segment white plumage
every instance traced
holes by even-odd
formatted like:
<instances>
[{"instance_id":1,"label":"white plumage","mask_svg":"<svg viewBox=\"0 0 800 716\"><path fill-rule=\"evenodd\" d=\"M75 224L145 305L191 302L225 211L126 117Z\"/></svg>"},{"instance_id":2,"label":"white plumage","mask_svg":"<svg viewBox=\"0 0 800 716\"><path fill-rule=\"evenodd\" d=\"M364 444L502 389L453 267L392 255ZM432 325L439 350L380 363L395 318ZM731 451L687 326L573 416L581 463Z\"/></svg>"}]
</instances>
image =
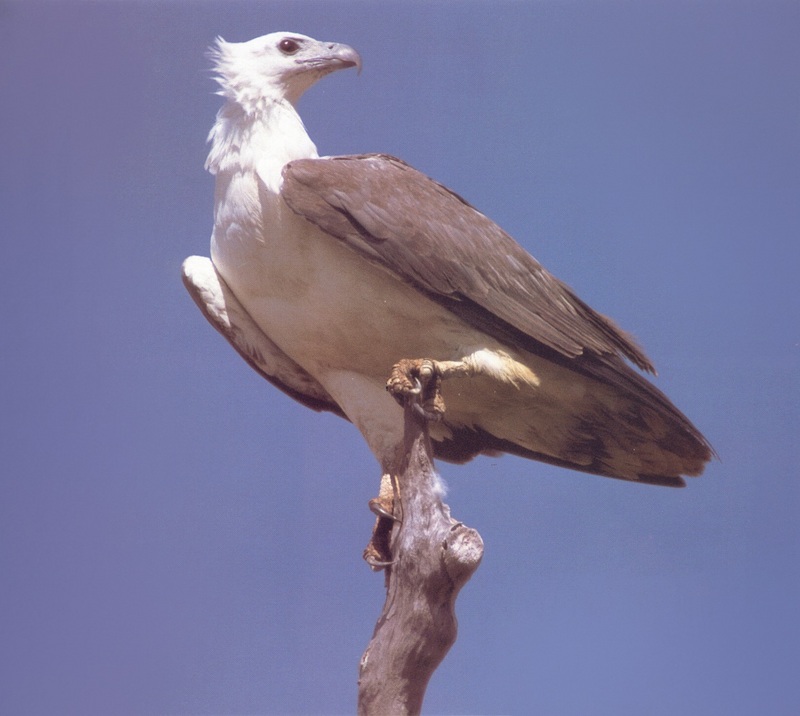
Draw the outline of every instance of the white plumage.
<instances>
[{"instance_id":1,"label":"white plumage","mask_svg":"<svg viewBox=\"0 0 800 716\"><path fill-rule=\"evenodd\" d=\"M353 48L289 33L274 33L239 45L219 40L212 53L224 103L211 132L207 168L216 178L211 260L193 256L184 263L184 282L206 316L258 372L309 407L337 411L357 425L385 470L402 441L403 412L384 388L392 366L403 358L425 358L460 367L441 389L447 406L444 419L430 427L439 456L461 461L481 452L506 451L609 476L666 484L682 484L680 474L698 474L712 453L703 438L666 398L624 363L623 356L648 369L646 356L610 321L592 311L491 222L458 197L397 160L381 156L319 159L294 105L315 81L334 70L361 65Z\"/></svg>"}]
</instances>

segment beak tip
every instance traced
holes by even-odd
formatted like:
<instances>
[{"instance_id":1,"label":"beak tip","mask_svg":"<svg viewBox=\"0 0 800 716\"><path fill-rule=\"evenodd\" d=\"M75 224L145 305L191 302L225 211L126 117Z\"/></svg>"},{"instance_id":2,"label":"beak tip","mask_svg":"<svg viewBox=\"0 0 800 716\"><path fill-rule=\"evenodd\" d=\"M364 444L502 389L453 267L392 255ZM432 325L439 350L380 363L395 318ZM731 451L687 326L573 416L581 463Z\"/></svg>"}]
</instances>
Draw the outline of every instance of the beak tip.
<instances>
[{"instance_id":1,"label":"beak tip","mask_svg":"<svg viewBox=\"0 0 800 716\"><path fill-rule=\"evenodd\" d=\"M361 74L362 66L362 59L359 53L349 45L338 43L332 46L332 50L335 46L335 56L342 64L344 68L348 68L355 67L359 76Z\"/></svg>"},{"instance_id":2,"label":"beak tip","mask_svg":"<svg viewBox=\"0 0 800 716\"><path fill-rule=\"evenodd\" d=\"M349 53L348 61L352 62L352 66L356 68L357 72L357 75L360 75L362 70L362 60L360 55L357 51L352 48L348 48L350 52Z\"/></svg>"}]
</instances>

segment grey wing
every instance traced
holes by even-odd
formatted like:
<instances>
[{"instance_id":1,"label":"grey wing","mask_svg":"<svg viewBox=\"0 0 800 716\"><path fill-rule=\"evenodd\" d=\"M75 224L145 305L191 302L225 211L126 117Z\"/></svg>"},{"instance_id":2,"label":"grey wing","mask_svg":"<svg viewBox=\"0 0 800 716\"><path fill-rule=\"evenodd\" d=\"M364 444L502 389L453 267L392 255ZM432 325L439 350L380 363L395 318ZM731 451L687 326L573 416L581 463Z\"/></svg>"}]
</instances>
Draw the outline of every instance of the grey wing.
<instances>
[{"instance_id":1,"label":"grey wing","mask_svg":"<svg viewBox=\"0 0 800 716\"><path fill-rule=\"evenodd\" d=\"M203 314L215 329L223 335L246 362L259 374L288 395L304 405L318 411L330 411L345 417L337 403L315 379L287 356L263 333L236 298L216 270L211 260L207 257L191 256L182 263L182 274L184 285Z\"/></svg>"},{"instance_id":2,"label":"grey wing","mask_svg":"<svg viewBox=\"0 0 800 716\"><path fill-rule=\"evenodd\" d=\"M395 158L384 155L361 155L320 159L303 159L286 165L281 193L289 207L369 260L379 264L468 322L504 343L524 349L619 390L634 402L654 410L670 427L671 450L686 457L693 473L714 454L712 448L693 424L659 390L626 364L625 358L643 370L654 372L652 364L630 336L578 298L570 288L551 275L506 233L455 193ZM513 446L489 446L513 452Z\"/></svg>"},{"instance_id":3,"label":"grey wing","mask_svg":"<svg viewBox=\"0 0 800 716\"><path fill-rule=\"evenodd\" d=\"M527 336L536 343L524 347L549 350L569 359L585 354L624 356L642 369L653 372L652 364L631 337L579 299L571 289L547 272L541 265L498 226L456 194L397 159L382 154L299 160L286 165L282 190L283 199L297 213L343 241L370 260L380 263L420 290L447 302L447 307L497 336L509 340L513 333L515 343Z\"/></svg>"}]
</instances>

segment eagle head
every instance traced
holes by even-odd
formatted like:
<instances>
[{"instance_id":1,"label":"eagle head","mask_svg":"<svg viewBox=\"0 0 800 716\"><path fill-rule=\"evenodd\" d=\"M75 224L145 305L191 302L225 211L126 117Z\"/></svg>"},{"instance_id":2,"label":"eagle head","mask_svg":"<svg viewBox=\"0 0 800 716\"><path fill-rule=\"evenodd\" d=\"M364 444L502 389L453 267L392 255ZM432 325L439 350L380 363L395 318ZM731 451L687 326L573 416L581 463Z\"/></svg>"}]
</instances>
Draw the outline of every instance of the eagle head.
<instances>
[{"instance_id":1,"label":"eagle head","mask_svg":"<svg viewBox=\"0 0 800 716\"><path fill-rule=\"evenodd\" d=\"M361 68L361 58L353 48L345 44L320 41L298 33L276 32L241 43L231 43L219 38L211 49L211 55L215 77L221 88L219 94L238 104L248 113L262 109L271 102L285 100L295 104L302 94L322 77L334 71L351 67Z\"/></svg>"}]
</instances>

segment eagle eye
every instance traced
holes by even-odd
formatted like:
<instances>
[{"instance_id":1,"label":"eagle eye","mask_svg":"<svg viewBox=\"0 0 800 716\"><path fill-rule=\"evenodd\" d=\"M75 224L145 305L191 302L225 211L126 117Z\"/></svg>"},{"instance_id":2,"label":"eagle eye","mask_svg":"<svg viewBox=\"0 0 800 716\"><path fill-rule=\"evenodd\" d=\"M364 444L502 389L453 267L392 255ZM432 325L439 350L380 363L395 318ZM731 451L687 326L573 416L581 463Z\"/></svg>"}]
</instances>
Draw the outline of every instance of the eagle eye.
<instances>
[{"instance_id":1,"label":"eagle eye","mask_svg":"<svg viewBox=\"0 0 800 716\"><path fill-rule=\"evenodd\" d=\"M292 55L296 53L300 48L299 43L295 40L288 38L284 38L279 42L278 47L281 52L286 55Z\"/></svg>"}]
</instances>

